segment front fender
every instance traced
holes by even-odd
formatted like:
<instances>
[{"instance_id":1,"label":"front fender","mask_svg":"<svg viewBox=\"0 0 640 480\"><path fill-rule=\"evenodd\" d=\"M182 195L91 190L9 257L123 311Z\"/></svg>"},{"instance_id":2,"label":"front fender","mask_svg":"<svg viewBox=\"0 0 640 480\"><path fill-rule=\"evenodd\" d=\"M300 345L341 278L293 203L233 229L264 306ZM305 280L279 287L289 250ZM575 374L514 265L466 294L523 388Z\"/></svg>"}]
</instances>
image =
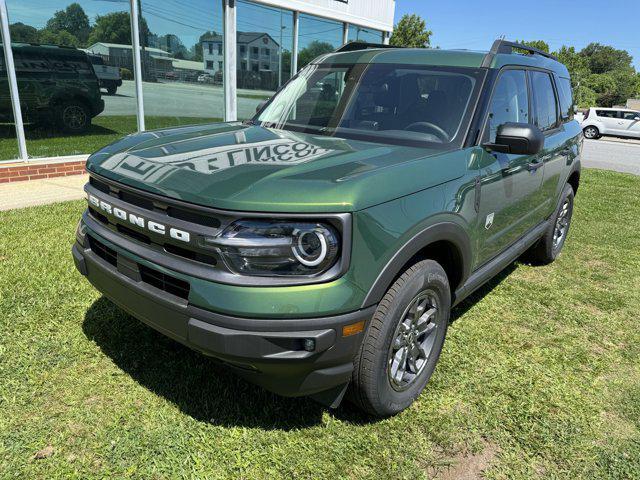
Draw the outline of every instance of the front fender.
<instances>
[{"instance_id":1,"label":"front fender","mask_svg":"<svg viewBox=\"0 0 640 480\"><path fill-rule=\"evenodd\" d=\"M422 229L406 240L386 264L369 290L363 303L363 307L378 303L382 298L393 281L401 272L404 266L425 247L436 242L445 241L452 245L456 253L456 262L461 270L461 277L458 283L461 285L469 275L472 262L472 256L471 241L465 229L460 225L452 221L439 221ZM454 291L459 285L452 285Z\"/></svg>"}]
</instances>

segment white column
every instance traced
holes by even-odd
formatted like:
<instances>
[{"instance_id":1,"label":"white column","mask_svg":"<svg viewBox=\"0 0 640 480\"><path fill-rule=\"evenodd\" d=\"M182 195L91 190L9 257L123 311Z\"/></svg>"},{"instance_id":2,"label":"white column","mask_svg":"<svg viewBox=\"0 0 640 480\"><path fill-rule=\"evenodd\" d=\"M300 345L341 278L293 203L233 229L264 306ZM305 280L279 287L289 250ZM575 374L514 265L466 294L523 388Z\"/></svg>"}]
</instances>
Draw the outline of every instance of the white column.
<instances>
[{"instance_id":1,"label":"white column","mask_svg":"<svg viewBox=\"0 0 640 480\"><path fill-rule=\"evenodd\" d=\"M224 121L233 121L237 120L237 89L236 66L237 62L236 55L236 11L235 0L222 0L223 4L223 31L224 53L223 63Z\"/></svg>"},{"instance_id":2,"label":"white column","mask_svg":"<svg viewBox=\"0 0 640 480\"><path fill-rule=\"evenodd\" d=\"M295 11L293 13L293 40L291 60L291 76L293 76L297 73L298 55L298 42L299 20L299 12Z\"/></svg>"},{"instance_id":3,"label":"white column","mask_svg":"<svg viewBox=\"0 0 640 480\"><path fill-rule=\"evenodd\" d=\"M131 20L131 27L132 43L133 57L134 79L136 99L137 109L137 121L138 131L142 132L145 131L145 124L144 105L142 85L142 73L140 47L138 0L130 0Z\"/></svg>"},{"instance_id":4,"label":"white column","mask_svg":"<svg viewBox=\"0 0 640 480\"><path fill-rule=\"evenodd\" d=\"M17 139L18 143L18 158L25 161L28 159L21 108L20 103L12 49L9 28L6 4L5 0L0 0L0 12L1 34L2 42L4 46L4 56L7 75L13 112Z\"/></svg>"},{"instance_id":5,"label":"white column","mask_svg":"<svg viewBox=\"0 0 640 480\"><path fill-rule=\"evenodd\" d=\"M343 24L343 28L342 43L343 45L347 43L348 41L349 24L348 22L344 22Z\"/></svg>"}]
</instances>

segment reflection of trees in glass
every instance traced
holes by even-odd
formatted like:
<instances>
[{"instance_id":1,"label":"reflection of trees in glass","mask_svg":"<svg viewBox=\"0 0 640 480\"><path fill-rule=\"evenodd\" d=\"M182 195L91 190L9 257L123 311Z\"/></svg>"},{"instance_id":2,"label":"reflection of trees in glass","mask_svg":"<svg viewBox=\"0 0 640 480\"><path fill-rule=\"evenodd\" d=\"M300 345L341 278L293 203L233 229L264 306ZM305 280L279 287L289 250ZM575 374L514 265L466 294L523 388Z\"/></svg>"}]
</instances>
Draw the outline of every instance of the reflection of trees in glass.
<instances>
[{"instance_id":1,"label":"reflection of trees in glass","mask_svg":"<svg viewBox=\"0 0 640 480\"><path fill-rule=\"evenodd\" d=\"M121 12L114 12L104 15L98 15L88 39L88 45L100 42L122 44L127 45L131 45L131 29L130 14L123 11ZM147 39L150 32L146 20L140 16L140 28L141 43L147 46Z\"/></svg>"},{"instance_id":2,"label":"reflection of trees in glass","mask_svg":"<svg viewBox=\"0 0 640 480\"><path fill-rule=\"evenodd\" d=\"M307 47L299 51L298 58L298 69L299 69L305 66L317 57L323 54L329 53L335 50L334 46L330 43L317 40L313 40L315 41L310 42Z\"/></svg>"},{"instance_id":3,"label":"reflection of trees in glass","mask_svg":"<svg viewBox=\"0 0 640 480\"><path fill-rule=\"evenodd\" d=\"M55 35L63 31L70 35L74 36L77 40L79 44L84 44L88 38L90 30L89 18L86 14L81 6L77 3L72 3L63 10L56 11L53 16L47 21L45 30L50 32Z\"/></svg>"}]
</instances>

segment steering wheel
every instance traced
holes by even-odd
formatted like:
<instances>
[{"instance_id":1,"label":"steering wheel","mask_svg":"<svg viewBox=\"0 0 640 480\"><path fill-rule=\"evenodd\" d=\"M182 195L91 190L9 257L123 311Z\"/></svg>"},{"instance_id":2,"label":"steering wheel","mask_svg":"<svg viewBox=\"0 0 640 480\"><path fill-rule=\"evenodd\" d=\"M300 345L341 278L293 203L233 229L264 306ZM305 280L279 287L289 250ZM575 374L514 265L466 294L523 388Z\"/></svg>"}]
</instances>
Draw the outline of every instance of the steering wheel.
<instances>
[{"instance_id":1,"label":"steering wheel","mask_svg":"<svg viewBox=\"0 0 640 480\"><path fill-rule=\"evenodd\" d=\"M422 121L412 123L404 128L404 130L417 131L422 131L423 129L430 130L426 133L432 133L436 135L443 143L447 143L450 141L450 137L448 133L440 127L432 123L423 121Z\"/></svg>"}]
</instances>

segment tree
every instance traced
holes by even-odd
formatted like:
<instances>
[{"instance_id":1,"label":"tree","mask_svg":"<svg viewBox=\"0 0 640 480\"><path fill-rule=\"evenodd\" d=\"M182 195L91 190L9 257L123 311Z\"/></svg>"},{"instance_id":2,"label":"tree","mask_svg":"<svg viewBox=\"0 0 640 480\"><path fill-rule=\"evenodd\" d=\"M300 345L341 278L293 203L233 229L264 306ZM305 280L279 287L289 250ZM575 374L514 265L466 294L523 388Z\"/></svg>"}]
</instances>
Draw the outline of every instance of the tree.
<instances>
[{"instance_id":1,"label":"tree","mask_svg":"<svg viewBox=\"0 0 640 480\"><path fill-rule=\"evenodd\" d=\"M48 44L68 46L76 47L80 46L80 42L78 38L77 38L66 30L53 31L48 29L44 29L39 32L39 42Z\"/></svg>"},{"instance_id":2,"label":"tree","mask_svg":"<svg viewBox=\"0 0 640 480\"><path fill-rule=\"evenodd\" d=\"M590 87L587 78L591 73L589 69L589 65L587 59L579 54L573 47L562 46L558 51L554 53L558 60L566 66L569 72L571 79L574 95L574 100L576 105L582 108L586 108L595 105L597 96L595 92Z\"/></svg>"},{"instance_id":3,"label":"tree","mask_svg":"<svg viewBox=\"0 0 640 480\"><path fill-rule=\"evenodd\" d=\"M51 19L49 19L46 25L45 30L52 32L54 34L63 31L65 31L72 35L83 44L87 41L91 29L88 17L81 6L77 3L72 3L63 10L56 11ZM63 36L68 39L69 37Z\"/></svg>"},{"instance_id":4,"label":"tree","mask_svg":"<svg viewBox=\"0 0 640 480\"><path fill-rule=\"evenodd\" d=\"M9 25L10 34L12 42L39 43L39 33L37 29L31 26L19 22Z\"/></svg>"},{"instance_id":5,"label":"tree","mask_svg":"<svg viewBox=\"0 0 640 480\"><path fill-rule=\"evenodd\" d=\"M98 42L113 43L128 45L132 44L131 34L130 13L122 11L97 16L94 26L88 38L88 46ZM150 32L145 19L140 16L140 41L141 45L148 46L147 39Z\"/></svg>"},{"instance_id":6,"label":"tree","mask_svg":"<svg viewBox=\"0 0 640 480\"><path fill-rule=\"evenodd\" d=\"M416 14L405 14L394 28L393 34L390 39L390 44L394 46L426 48L430 47L430 38L432 32L426 29L426 21Z\"/></svg>"},{"instance_id":7,"label":"tree","mask_svg":"<svg viewBox=\"0 0 640 480\"><path fill-rule=\"evenodd\" d=\"M634 71L632 64L632 56L625 50L619 50L607 45L602 45L598 43L591 43L580 52L580 55L584 57L588 60L590 71L595 74L607 73L616 70L621 70Z\"/></svg>"},{"instance_id":8,"label":"tree","mask_svg":"<svg viewBox=\"0 0 640 480\"><path fill-rule=\"evenodd\" d=\"M298 58L298 71L305 66L317 57L326 53L333 52L335 49L333 45L327 42L323 42L318 40L314 40L308 44L308 46L303 49L299 51Z\"/></svg>"},{"instance_id":9,"label":"tree","mask_svg":"<svg viewBox=\"0 0 640 480\"><path fill-rule=\"evenodd\" d=\"M543 40L534 40L530 41L518 40L514 43L519 43L545 52L550 54L550 48L547 42Z\"/></svg>"}]
</instances>

